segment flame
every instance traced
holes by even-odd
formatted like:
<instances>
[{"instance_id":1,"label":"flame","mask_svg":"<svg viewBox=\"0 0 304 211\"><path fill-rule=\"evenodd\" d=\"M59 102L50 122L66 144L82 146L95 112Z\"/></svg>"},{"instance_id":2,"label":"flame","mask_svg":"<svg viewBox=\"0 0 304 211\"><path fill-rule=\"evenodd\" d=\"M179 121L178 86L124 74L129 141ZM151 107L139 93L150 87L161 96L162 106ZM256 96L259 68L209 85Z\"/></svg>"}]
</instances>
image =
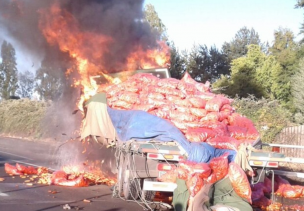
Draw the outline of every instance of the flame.
<instances>
[{"instance_id":1,"label":"flame","mask_svg":"<svg viewBox=\"0 0 304 211\"><path fill-rule=\"evenodd\" d=\"M83 103L98 92L99 85L97 84L95 79L102 76L111 84L117 84L121 82L122 78L113 78L110 74L111 71L115 72L122 71L124 72L137 70L138 68L144 69L158 67L164 67L169 60L169 47L163 42L158 42L158 46L154 48L145 48L139 45L134 47L135 50L126 58L124 58L124 68L117 70L107 70L105 65L107 62L104 55L110 52L109 49L113 44L116 41L110 36L92 31L85 31L75 17L65 9L61 8L57 1L49 8L43 8L38 11L40 16L39 27L47 42L51 45L56 45L63 52L68 53L74 62L74 66L66 70L66 77L73 81L71 86L78 89L80 88L82 93L77 104L78 108L83 112ZM81 174L97 182L110 184L114 184L115 180L107 177L96 165L69 165L62 167L64 171L73 175L77 175Z\"/></svg>"},{"instance_id":2,"label":"flame","mask_svg":"<svg viewBox=\"0 0 304 211\"><path fill-rule=\"evenodd\" d=\"M61 8L58 3L54 3L50 8L41 9L39 10L40 16L39 26L48 43L52 45L58 45L61 51L69 53L70 57L75 59L76 69L69 69L65 72L67 77L72 77L73 73L77 72L80 77L74 78L72 86L82 89L82 95L77 104L79 109L82 110L83 102L92 96L97 93L98 88L94 85L91 84L90 76L102 75L111 83L119 83L119 79L115 79L108 75L108 71L104 67L103 63L107 61L102 57L105 53L109 52L109 48L114 41L111 37L104 35L104 34L81 30L79 22L75 19L71 13ZM135 51L130 54L126 61L125 67L124 71L133 71L139 68L148 69L146 68L160 67L164 67L169 60L169 47L163 42L158 42L158 49L145 49L141 46L137 46Z\"/></svg>"}]
</instances>

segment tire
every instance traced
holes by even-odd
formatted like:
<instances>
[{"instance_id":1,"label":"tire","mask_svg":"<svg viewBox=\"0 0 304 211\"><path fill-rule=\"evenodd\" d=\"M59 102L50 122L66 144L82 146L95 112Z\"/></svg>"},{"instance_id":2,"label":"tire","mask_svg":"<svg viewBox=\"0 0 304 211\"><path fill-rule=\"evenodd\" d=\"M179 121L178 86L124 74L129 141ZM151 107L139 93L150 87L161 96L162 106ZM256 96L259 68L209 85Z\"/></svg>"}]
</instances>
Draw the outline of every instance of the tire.
<instances>
[{"instance_id":1,"label":"tire","mask_svg":"<svg viewBox=\"0 0 304 211\"><path fill-rule=\"evenodd\" d=\"M123 188L124 180L125 164L125 156L124 152L121 151L120 154L118 170L117 175L117 193L119 197L123 197Z\"/></svg>"},{"instance_id":2,"label":"tire","mask_svg":"<svg viewBox=\"0 0 304 211\"><path fill-rule=\"evenodd\" d=\"M132 155L128 154L125 157L124 167L125 169L124 174L123 193L125 199L128 200L137 200L139 197L139 190L141 190L140 184L140 180L136 178L133 178L133 175L130 174L131 170L134 166L133 162L132 158L133 159Z\"/></svg>"},{"instance_id":3,"label":"tire","mask_svg":"<svg viewBox=\"0 0 304 211\"><path fill-rule=\"evenodd\" d=\"M141 196L144 201L148 201L152 202L154 200L155 194L157 192L153 191L149 191L145 190L142 189L141 194ZM142 182L147 181L154 181L155 179L150 178L146 178L142 180L144 181Z\"/></svg>"}]
</instances>

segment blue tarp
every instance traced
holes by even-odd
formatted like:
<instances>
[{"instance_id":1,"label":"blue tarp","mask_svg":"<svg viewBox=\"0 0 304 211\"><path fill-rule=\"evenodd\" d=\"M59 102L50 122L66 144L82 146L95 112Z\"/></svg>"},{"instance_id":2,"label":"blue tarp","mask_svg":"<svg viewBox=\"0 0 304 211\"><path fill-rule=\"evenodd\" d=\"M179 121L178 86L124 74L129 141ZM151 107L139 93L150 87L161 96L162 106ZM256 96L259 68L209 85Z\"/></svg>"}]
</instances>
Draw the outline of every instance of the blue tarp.
<instances>
[{"instance_id":1,"label":"blue tarp","mask_svg":"<svg viewBox=\"0 0 304 211\"><path fill-rule=\"evenodd\" d=\"M232 150L228 150L216 149L208 144L206 143L190 143L178 128L177 128L168 121L143 111L133 110L120 110L112 109L108 107L108 112L114 126L116 130L119 140L125 142L133 139L141 141L147 141L156 140L166 142L171 141L175 141L186 151L188 155L188 159L191 161L208 163L213 157L217 157L227 152L229 153L229 161L234 160L236 152Z\"/></svg>"}]
</instances>

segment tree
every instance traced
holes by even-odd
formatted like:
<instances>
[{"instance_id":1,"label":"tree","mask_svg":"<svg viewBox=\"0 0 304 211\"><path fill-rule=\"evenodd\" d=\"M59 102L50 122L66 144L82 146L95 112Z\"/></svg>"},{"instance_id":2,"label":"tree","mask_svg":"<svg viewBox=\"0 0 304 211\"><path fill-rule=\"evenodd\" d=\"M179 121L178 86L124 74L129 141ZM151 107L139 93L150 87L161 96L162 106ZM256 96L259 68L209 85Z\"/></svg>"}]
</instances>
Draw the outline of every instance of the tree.
<instances>
[{"instance_id":1,"label":"tree","mask_svg":"<svg viewBox=\"0 0 304 211\"><path fill-rule=\"evenodd\" d=\"M23 73L19 73L19 80L18 78L19 83L19 87L17 91L17 93L20 97L25 98L31 98L32 95L34 90L35 84L35 77L33 73L27 70Z\"/></svg>"},{"instance_id":2,"label":"tree","mask_svg":"<svg viewBox=\"0 0 304 211\"><path fill-rule=\"evenodd\" d=\"M262 46L258 33L252 28L250 31L247 27L242 27L236 34L234 38L231 42L225 42L222 47L222 49L223 53L227 56L228 60L228 61L232 61L232 60L243 56L246 55L248 49L247 47L251 44L259 45Z\"/></svg>"},{"instance_id":3,"label":"tree","mask_svg":"<svg viewBox=\"0 0 304 211\"><path fill-rule=\"evenodd\" d=\"M47 100L55 100L59 99L61 92L62 94L63 88L63 83L62 79L64 78L63 72L58 69L60 67L56 67L51 65L46 62L42 62L42 66L37 70L35 78L36 82L36 87L35 89L41 97L42 99Z\"/></svg>"},{"instance_id":4,"label":"tree","mask_svg":"<svg viewBox=\"0 0 304 211\"><path fill-rule=\"evenodd\" d=\"M179 53L179 52L174 43L175 42L171 42L169 45L170 49L170 63L169 70L172 78L181 79L183 75L186 70L186 57Z\"/></svg>"},{"instance_id":5,"label":"tree","mask_svg":"<svg viewBox=\"0 0 304 211\"><path fill-rule=\"evenodd\" d=\"M304 0L297 0L297 5L296 3L295 8L303 8L304 6Z\"/></svg>"},{"instance_id":6,"label":"tree","mask_svg":"<svg viewBox=\"0 0 304 211\"><path fill-rule=\"evenodd\" d=\"M295 114L296 119L294 120L299 123L304 123L304 91L303 87L304 79L304 58L302 58L299 63L298 71L297 72L292 78L292 86L291 91L293 98L294 105L296 110L296 116Z\"/></svg>"},{"instance_id":7,"label":"tree","mask_svg":"<svg viewBox=\"0 0 304 211\"><path fill-rule=\"evenodd\" d=\"M231 76L223 76L217 81L213 85L214 88L222 90L222 88L226 88L222 92L232 97L238 96L241 97L248 97L249 95L253 95L258 98L265 98L273 100L276 99L280 101L285 103L289 102L290 90L290 83L285 83L284 78L283 70L280 64L277 62L275 57L271 55L267 55L262 51L260 46L256 45L249 45L247 54L243 57L241 57L232 61L231 70Z\"/></svg>"},{"instance_id":8,"label":"tree","mask_svg":"<svg viewBox=\"0 0 304 211\"><path fill-rule=\"evenodd\" d=\"M9 99L10 96L14 96L16 91L18 87L18 80L17 76L18 72L16 65L17 65L16 60L14 47L9 43L5 41L3 41L1 48L1 52L2 62L0 66L0 97L3 99Z\"/></svg>"},{"instance_id":9,"label":"tree","mask_svg":"<svg viewBox=\"0 0 304 211\"><path fill-rule=\"evenodd\" d=\"M229 68L229 64L225 56L214 46L213 45L210 49L205 45L199 45L193 47L188 57L187 65L187 69L189 73L195 80L199 82L214 81L219 78L221 74L229 74L230 72Z\"/></svg>"},{"instance_id":10,"label":"tree","mask_svg":"<svg viewBox=\"0 0 304 211\"><path fill-rule=\"evenodd\" d=\"M167 42L168 40L167 31L166 27L163 23L161 19L159 18L158 14L155 10L154 6L152 4L148 4L145 6L144 13L145 19L149 24L153 31L157 32L159 35L160 40Z\"/></svg>"}]
</instances>

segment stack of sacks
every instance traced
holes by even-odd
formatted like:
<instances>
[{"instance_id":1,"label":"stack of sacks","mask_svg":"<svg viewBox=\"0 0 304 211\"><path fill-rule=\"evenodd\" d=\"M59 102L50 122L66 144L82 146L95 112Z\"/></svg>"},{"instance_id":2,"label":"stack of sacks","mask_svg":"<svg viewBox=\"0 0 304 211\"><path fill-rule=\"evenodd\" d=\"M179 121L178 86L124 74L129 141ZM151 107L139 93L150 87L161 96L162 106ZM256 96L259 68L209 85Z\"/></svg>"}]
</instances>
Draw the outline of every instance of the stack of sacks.
<instances>
[{"instance_id":1,"label":"stack of sacks","mask_svg":"<svg viewBox=\"0 0 304 211\"><path fill-rule=\"evenodd\" d=\"M164 182L171 182L175 183L177 178L181 179L186 181L186 184L190 193L190 197L194 197L198 193L205 183L209 183L212 184L228 176L235 191L239 196L245 199L251 204L251 190L249 182L245 173L237 163L231 162L229 165L228 161L227 154L223 155L212 159L209 164L205 163L196 163L187 161L179 162L179 165L175 168L172 169L165 174L161 176L158 180Z\"/></svg>"},{"instance_id":2,"label":"stack of sacks","mask_svg":"<svg viewBox=\"0 0 304 211\"><path fill-rule=\"evenodd\" d=\"M237 150L240 143L251 143L259 137L259 135L252 122L247 118L235 113L231 105L232 100L222 95L217 95L210 92L210 86L209 82L204 83L199 83L192 79L187 72L181 80L170 78L164 79L160 79L150 74L137 74L131 77L126 81L117 85L112 85L105 88L108 100L108 104L112 109L133 110L140 110L148 112L159 117L167 120L173 124L184 133L187 139L191 142L206 142L216 148Z\"/></svg>"},{"instance_id":3,"label":"stack of sacks","mask_svg":"<svg viewBox=\"0 0 304 211\"><path fill-rule=\"evenodd\" d=\"M271 204L271 200L266 197L269 197L272 191L272 184L271 179L270 179L266 177L265 178L264 182L260 182L251 186L252 192L252 193L251 197L253 202L253 206L265 209ZM286 180L281 177L276 175L275 177L274 186L274 191L276 195L291 199L295 199L299 198L304 197L304 186L296 185L292 185ZM298 210L303 210L303 205L302 208ZM291 207L288 208L291 209ZM276 209L279 210L281 209Z\"/></svg>"}]
</instances>

